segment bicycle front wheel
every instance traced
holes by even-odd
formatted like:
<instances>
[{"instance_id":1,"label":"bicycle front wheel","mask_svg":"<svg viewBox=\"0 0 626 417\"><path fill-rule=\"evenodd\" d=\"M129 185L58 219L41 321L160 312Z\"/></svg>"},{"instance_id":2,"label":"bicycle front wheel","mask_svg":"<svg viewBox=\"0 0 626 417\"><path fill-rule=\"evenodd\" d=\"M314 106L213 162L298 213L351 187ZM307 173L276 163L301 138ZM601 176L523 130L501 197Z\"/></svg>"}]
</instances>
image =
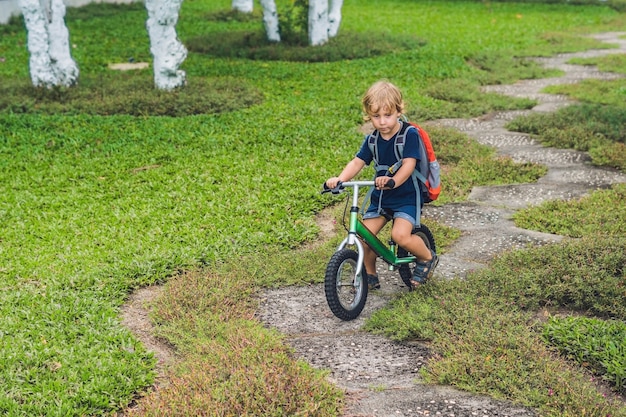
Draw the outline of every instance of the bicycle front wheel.
<instances>
[{"instance_id":1,"label":"bicycle front wheel","mask_svg":"<svg viewBox=\"0 0 626 417\"><path fill-rule=\"evenodd\" d=\"M358 259L358 255L356 251L344 248L334 253L327 266L325 276L325 294L330 309L336 317L346 321L355 319L363 310L368 294L368 286L366 278L365 267L361 268L361 274L356 274Z\"/></svg>"}]
</instances>

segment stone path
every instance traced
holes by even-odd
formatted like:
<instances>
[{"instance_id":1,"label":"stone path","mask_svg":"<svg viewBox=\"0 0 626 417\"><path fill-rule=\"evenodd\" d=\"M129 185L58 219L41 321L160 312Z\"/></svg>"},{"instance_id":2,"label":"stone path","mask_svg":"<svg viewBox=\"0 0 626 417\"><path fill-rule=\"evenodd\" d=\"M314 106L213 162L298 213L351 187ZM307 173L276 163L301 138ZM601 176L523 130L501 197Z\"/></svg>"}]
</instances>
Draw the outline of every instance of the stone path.
<instances>
[{"instance_id":1,"label":"stone path","mask_svg":"<svg viewBox=\"0 0 626 417\"><path fill-rule=\"evenodd\" d=\"M536 415L533 410L485 397L465 393L449 387L426 385L420 381L418 370L428 360L428 347L418 344L399 344L361 331L364 320L396 294L406 290L397 273L390 273L380 264L382 290L371 294L362 316L352 322L344 322L334 317L326 305L323 286L289 287L265 292L258 315L265 324L281 331L299 356L316 367L330 370L330 379L349 393L345 416L373 416L377 417L435 415L460 417L489 416L523 417ZM448 278L465 275L467 271L485 266L493 256L505 250L558 241L562 237L517 228L510 219L515 210L550 199L572 199L618 182L626 182L626 174L589 165L587 155L581 152L542 147L526 134L506 131L503 126L506 122L526 112L514 111L469 120L461 119L438 120L436 124L456 128L482 143L496 147L501 154L510 155L515 161L528 161L545 164L549 170L537 183L474 188L467 202L436 207L426 206L424 216L461 230L463 235L442 257L436 274ZM593 37L620 46L617 50L594 50L539 59L544 66L563 70L566 75L556 78L522 81L512 85L485 87L485 91L495 92L516 97L535 98L539 104L529 112L553 111L571 103L566 97L541 93L541 89L548 85L578 82L586 78L611 79L618 75L599 72L595 67L570 65L566 62L573 57L591 57L614 53L626 53L626 39L620 39L626 32L601 34Z\"/></svg>"}]
</instances>

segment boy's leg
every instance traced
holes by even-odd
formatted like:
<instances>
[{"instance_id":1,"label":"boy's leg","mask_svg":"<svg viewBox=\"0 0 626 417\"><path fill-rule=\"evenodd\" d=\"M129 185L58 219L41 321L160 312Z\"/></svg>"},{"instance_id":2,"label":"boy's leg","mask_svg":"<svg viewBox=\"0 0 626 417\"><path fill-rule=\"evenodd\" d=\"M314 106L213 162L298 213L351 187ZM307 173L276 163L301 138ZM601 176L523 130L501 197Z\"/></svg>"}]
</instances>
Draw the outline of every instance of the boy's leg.
<instances>
[{"instance_id":1,"label":"boy's leg","mask_svg":"<svg viewBox=\"0 0 626 417\"><path fill-rule=\"evenodd\" d=\"M414 223L404 218L395 218L392 230L392 238L397 244L416 256L417 260L413 275L411 282L414 289L431 277L438 262L438 258L436 254L428 248L423 240L419 236L411 234Z\"/></svg>"},{"instance_id":2,"label":"boy's leg","mask_svg":"<svg viewBox=\"0 0 626 417\"><path fill-rule=\"evenodd\" d=\"M420 237L412 234L413 228L414 227L412 223L406 219L396 217L394 221L392 229L392 238L397 244L405 249L418 258L419 261L428 261L432 259L432 253Z\"/></svg>"},{"instance_id":3,"label":"boy's leg","mask_svg":"<svg viewBox=\"0 0 626 417\"><path fill-rule=\"evenodd\" d=\"M366 275L373 277L369 283L371 288L374 289L380 288L380 284L378 282L376 270L376 265L377 255L364 241L364 263ZM372 218L364 219L363 223L373 234L377 235L387 222L387 220L382 216Z\"/></svg>"}]
</instances>

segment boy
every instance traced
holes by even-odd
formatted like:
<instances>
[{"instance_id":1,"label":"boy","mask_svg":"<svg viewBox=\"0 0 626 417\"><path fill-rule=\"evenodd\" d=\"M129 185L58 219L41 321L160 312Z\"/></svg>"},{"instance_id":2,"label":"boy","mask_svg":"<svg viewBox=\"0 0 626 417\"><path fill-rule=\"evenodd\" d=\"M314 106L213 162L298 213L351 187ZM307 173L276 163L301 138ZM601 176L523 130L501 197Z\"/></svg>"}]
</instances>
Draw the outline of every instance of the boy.
<instances>
[{"instance_id":1,"label":"boy","mask_svg":"<svg viewBox=\"0 0 626 417\"><path fill-rule=\"evenodd\" d=\"M376 235L389 220L393 219L391 237L397 244L416 256L417 260L411 284L415 288L430 278L438 262L438 256L427 247L422 239L416 235L411 234L414 226L420 224L421 206L417 206L417 197L421 195L409 179L418 161L422 156L419 151L417 130L400 120L404 107L402 94L396 86L386 81L378 81L370 87L363 97L362 104L366 121L370 121L375 129L377 156L375 161L377 165L393 166L398 160L395 153L395 138L402 129L407 129L402 159L402 164L393 177L395 184L393 189L386 187L390 178L385 169L376 173L375 189L371 195L371 203L363 217L363 224ZM339 176L328 179L325 184L330 188L335 188L339 183L348 181L358 174L365 165L369 165L375 158L370 149L367 136L354 159L347 164ZM370 289L380 289L379 279L376 271L376 254L365 244L364 251L364 264Z\"/></svg>"}]
</instances>

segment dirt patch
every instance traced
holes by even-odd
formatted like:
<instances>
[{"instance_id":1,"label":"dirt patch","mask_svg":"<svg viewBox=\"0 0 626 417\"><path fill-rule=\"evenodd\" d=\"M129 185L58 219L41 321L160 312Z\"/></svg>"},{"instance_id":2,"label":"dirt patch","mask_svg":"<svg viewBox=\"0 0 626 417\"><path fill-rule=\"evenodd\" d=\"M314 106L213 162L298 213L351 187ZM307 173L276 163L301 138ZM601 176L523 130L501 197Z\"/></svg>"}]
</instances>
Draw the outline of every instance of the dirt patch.
<instances>
[{"instance_id":1,"label":"dirt patch","mask_svg":"<svg viewBox=\"0 0 626 417\"><path fill-rule=\"evenodd\" d=\"M121 313L122 324L128 328L142 343L149 351L153 352L157 362L157 372L162 376L164 368L175 359L176 355L175 350L163 340L159 339L154 336L154 328L149 316L150 312L150 302L157 299L165 287L156 285L142 288L132 293L127 302L122 306Z\"/></svg>"},{"instance_id":2,"label":"dirt patch","mask_svg":"<svg viewBox=\"0 0 626 417\"><path fill-rule=\"evenodd\" d=\"M371 294L362 315L354 321L344 322L333 316L327 306L322 285L288 287L264 291L257 316L263 323L282 332L298 356L317 368L330 370L330 380L346 391L348 400L345 416L441 416L470 417L502 416L517 417L536 416L535 410L487 397L469 394L449 387L426 385L420 379L418 371L429 359L428 345L419 343L403 344L361 331L364 320L390 300L407 290L396 272L389 272L382 263L378 268L382 289ZM454 127L482 143L496 147L501 154L510 155L515 161L529 161L545 164L549 169L547 175L536 183L474 188L466 203L424 208L424 216L460 229L463 235L441 258L436 274L445 278L463 277L468 271L484 267L497 254L505 250L560 241L559 236L516 228L511 220L513 212L529 205L552 199L572 199L615 183L626 182L626 176L621 173L588 165L588 156L580 152L541 147L528 135L505 130L504 124L516 116L533 111L552 111L572 103L565 97L540 93L546 85L577 82L586 78L611 79L618 75L599 72L595 67L569 65L567 61L574 57L587 57L626 52L626 40L619 38L623 33L600 34L594 37L619 46L617 50L596 50L539 59L544 66L563 70L565 75L558 78L522 81L513 85L485 87L485 91L538 99L539 105L527 112L501 112L473 119L447 119L433 122L438 125ZM174 352L152 336L152 329L145 303L159 293L157 286L135 292L123 310L123 321L150 350L154 351L162 367L174 358ZM322 240L332 236L335 220L327 211L318 216Z\"/></svg>"}]
</instances>

